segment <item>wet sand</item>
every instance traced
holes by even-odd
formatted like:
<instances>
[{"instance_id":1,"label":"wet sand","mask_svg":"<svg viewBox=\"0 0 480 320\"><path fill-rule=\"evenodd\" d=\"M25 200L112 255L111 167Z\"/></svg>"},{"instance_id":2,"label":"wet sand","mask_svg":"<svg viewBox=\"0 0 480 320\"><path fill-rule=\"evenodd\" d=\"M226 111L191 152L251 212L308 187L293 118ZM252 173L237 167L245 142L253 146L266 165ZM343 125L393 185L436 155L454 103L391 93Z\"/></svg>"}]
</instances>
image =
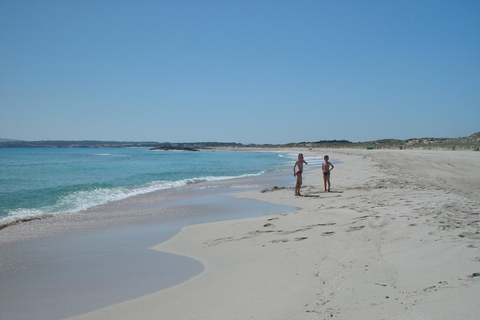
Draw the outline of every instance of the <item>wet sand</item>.
<instances>
[{"instance_id":1,"label":"wet sand","mask_svg":"<svg viewBox=\"0 0 480 320\"><path fill-rule=\"evenodd\" d=\"M479 319L480 308L477 302L480 291L480 184L480 153L452 151L316 150L309 152L321 156L328 152L331 159L342 160L332 172L332 192L324 193L321 171L305 172L306 184L302 190L304 197L294 197L293 182L270 192L261 193L259 189L241 193L241 197L298 207L295 211L272 216L194 225L183 228L175 237L152 248L159 251L179 254L201 261L205 268L204 272L176 286L72 318L77 320L98 319L366 319Z\"/></svg>"},{"instance_id":2,"label":"wet sand","mask_svg":"<svg viewBox=\"0 0 480 320\"><path fill-rule=\"evenodd\" d=\"M282 181L283 178L270 174L261 179L243 179L194 185L182 188L170 189L107 204L79 213L32 221L11 226L0 231L0 319L61 319L89 312L150 294L181 283L203 272L205 266L199 261L185 256L151 250L152 247L171 238L185 226L201 223L283 213L297 208L256 201L247 201L230 196L231 193L267 185L272 181Z\"/></svg>"}]
</instances>

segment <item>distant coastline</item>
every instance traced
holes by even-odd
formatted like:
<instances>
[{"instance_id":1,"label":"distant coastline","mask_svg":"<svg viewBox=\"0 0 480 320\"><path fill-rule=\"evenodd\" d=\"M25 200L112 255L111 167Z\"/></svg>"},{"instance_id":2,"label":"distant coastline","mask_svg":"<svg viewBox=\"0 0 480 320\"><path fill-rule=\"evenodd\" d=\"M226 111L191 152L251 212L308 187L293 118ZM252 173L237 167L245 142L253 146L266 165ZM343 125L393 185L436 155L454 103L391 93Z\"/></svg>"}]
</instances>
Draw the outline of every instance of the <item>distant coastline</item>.
<instances>
[{"instance_id":1,"label":"distant coastline","mask_svg":"<svg viewBox=\"0 0 480 320\"><path fill-rule=\"evenodd\" d=\"M136 147L149 148L153 150L183 150L192 151L213 149L220 148L239 149L246 148L260 148L264 149L273 148L321 148L390 149L445 149L454 150L458 149L475 150L480 150L480 131L467 137L451 138L414 138L405 140L391 139L386 139L364 142L351 142L347 140L324 140L309 142L299 142L283 144L246 144L231 142L201 142L179 143L146 141L140 142L83 140L79 141L59 140L31 141L27 141L8 139L0 139L0 148L131 148Z\"/></svg>"}]
</instances>

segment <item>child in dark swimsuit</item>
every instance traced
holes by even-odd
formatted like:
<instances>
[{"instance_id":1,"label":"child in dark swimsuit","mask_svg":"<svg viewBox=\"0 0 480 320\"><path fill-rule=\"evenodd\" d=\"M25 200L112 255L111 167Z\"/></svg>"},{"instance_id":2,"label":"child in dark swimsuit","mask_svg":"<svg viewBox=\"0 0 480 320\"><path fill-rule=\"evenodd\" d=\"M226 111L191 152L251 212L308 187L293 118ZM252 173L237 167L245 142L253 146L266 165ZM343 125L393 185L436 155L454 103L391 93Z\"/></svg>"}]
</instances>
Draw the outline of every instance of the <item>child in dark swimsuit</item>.
<instances>
[{"instance_id":1,"label":"child in dark swimsuit","mask_svg":"<svg viewBox=\"0 0 480 320\"><path fill-rule=\"evenodd\" d=\"M327 182L328 184L328 192L330 192L330 172L334 167L329 161L329 157L327 154L324 158L325 162L322 165L322 169L324 181L324 190L326 193L327 189Z\"/></svg>"},{"instance_id":2,"label":"child in dark swimsuit","mask_svg":"<svg viewBox=\"0 0 480 320\"><path fill-rule=\"evenodd\" d=\"M298 156L298 159L295 164L293 168L294 174L297 178L295 189L295 196L301 196L300 191L300 190L302 183L303 164L307 164L308 163L304 161L303 155L301 152ZM298 171L296 171L296 167L298 166Z\"/></svg>"}]
</instances>

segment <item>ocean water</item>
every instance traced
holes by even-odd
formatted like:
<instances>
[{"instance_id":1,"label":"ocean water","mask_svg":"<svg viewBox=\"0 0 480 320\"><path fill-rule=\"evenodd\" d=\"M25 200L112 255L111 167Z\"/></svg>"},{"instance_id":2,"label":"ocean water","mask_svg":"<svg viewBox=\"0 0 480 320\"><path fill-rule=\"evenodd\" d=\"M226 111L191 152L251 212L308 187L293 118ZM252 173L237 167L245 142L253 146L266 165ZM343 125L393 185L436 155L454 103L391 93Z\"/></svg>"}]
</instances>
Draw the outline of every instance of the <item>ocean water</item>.
<instances>
[{"instance_id":1,"label":"ocean water","mask_svg":"<svg viewBox=\"0 0 480 320\"><path fill-rule=\"evenodd\" d=\"M0 150L0 227L13 223L58 214L77 212L99 205L118 200L163 189L179 187L189 184L251 176L258 176L268 171L290 169L296 159L296 154L267 152L192 152L170 151L151 151L145 148L85 149L75 149L5 148Z\"/></svg>"}]
</instances>

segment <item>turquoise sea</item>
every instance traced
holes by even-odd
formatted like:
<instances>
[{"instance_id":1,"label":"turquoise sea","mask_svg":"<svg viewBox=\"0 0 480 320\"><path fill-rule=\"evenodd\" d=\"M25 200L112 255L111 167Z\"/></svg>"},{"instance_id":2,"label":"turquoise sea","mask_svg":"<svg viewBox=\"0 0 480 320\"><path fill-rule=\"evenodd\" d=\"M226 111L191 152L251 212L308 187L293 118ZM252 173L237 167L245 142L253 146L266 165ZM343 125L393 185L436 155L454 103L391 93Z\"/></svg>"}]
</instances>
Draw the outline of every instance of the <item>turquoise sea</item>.
<instances>
[{"instance_id":1,"label":"turquoise sea","mask_svg":"<svg viewBox=\"0 0 480 320\"><path fill-rule=\"evenodd\" d=\"M296 159L296 154L268 152L215 152L153 151L143 148L86 149L0 148L0 228L8 224L45 216L76 212L109 202L168 188L173 188L202 182L260 175L268 171L290 169Z\"/></svg>"}]
</instances>

